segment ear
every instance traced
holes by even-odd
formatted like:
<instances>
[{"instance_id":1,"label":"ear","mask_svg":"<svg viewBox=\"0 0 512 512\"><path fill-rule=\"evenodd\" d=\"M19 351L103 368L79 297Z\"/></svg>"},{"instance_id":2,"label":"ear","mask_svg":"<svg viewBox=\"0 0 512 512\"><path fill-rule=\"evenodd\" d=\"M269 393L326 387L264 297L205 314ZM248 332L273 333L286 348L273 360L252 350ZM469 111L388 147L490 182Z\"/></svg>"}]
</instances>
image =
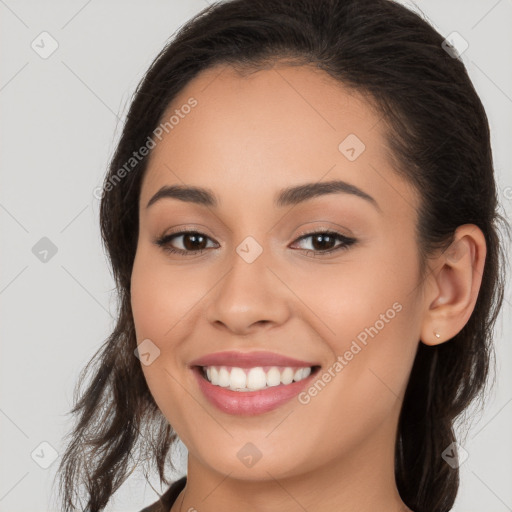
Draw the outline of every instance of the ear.
<instances>
[{"instance_id":1,"label":"ear","mask_svg":"<svg viewBox=\"0 0 512 512\"><path fill-rule=\"evenodd\" d=\"M423 321L421 331L421 341L427 345L436 345L449 340L461 331L471 316L479 293L483 273L486 254L486 244L484 235L478 226L471 224L465 224L456 229L453 242L448 249L440 254L435 258L430 272L426 278L424 298L425 303ZM438 338L435 333L439 334Z\"/></svg>"}]
</instances>

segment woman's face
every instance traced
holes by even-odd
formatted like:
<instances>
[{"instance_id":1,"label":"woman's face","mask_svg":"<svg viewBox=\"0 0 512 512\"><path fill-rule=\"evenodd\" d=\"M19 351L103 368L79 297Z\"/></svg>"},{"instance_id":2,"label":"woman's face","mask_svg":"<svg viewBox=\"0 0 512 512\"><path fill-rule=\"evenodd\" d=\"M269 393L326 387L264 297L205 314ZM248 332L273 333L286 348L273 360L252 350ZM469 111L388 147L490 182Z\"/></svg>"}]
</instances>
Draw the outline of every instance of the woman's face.
<instances>
[{"instance_id":1,"label":"woman's face","mask_svg":"<svg viewBox=\"0 0 512 512\"><path fill-rule=\"evenodd\" d=\"M384 463L393 464L395 432L404 393L420 337L424 303L415 233L417 193L394 173L384 146L383 123L366 101L314 68L278 66L243 76L226 66L209 69L190 82L174 101L164 120L169 124L158 131L140 195L140 229L130 291L138 344L142 344L142 369L158 406L189 450L189 466L248 480L285 477L336 465L353 471L367 471ZM191 364L198 358L228 350L250 356L244 363L221 357L216 364L223 385L209 384ZM321 367L302 381L276 385L291 374L280 361L250 359L262 350ZM163 194L149 202L163 187L204 187L215 199L207 203L207 194ZM263 391L237 391L226 388L226 383L237 389L246 378L256 387L260 377L276 384ZM254 371L249 379L249 368L261 366L270 372ZM169 234L163 247L155 242ZM172 253L167 249L186 250L187 254ZM293 376L302 376L291 362Z\"/></svg>"}]
</instances>

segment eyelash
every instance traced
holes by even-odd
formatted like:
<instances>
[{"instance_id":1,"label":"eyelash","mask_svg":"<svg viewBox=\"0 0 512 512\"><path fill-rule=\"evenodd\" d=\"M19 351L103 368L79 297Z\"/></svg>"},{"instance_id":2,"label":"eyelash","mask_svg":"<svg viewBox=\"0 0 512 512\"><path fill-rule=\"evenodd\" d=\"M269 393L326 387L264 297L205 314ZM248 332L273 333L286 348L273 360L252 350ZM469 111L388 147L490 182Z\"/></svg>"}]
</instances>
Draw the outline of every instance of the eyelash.
<instances>
[{"instance_id":1,"label":"eyelash","mask_svg":"<svg viewBox=\"0 0 512 512\"><path fill-rule=\"evenodd\" d=\"M311 232L303 233L295 240L298 241L306 239L318 234L327 235L336 239L342 243L336 247L325 251L318 251L307 249L298 249L308 252L312 252L322 256L338 251L346 250L351 246L357 242L357 240L353 238L347 237L336 232L327 230L316 230ZM207 235L198 231L191 231L182 231L165 235L159 238L155 241L156 245L162 248L165 252L187 256L203 252L207 249L201 249L193 251L178 249L175 248L170 245L171 240L180 236L191 234L209 238Z\"/></svg>"}]
</instances>

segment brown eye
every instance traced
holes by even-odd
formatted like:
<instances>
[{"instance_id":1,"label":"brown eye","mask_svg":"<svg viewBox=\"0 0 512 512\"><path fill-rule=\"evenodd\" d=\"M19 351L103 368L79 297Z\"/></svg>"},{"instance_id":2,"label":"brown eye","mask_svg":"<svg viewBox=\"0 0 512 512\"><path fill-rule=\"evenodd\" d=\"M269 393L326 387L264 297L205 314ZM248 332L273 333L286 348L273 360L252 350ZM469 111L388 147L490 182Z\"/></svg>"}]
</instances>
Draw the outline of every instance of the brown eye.
<instances>
[{"instance_id":1,"label":"brown eye","mask_svg":"<svg viewBox=\"0 0 512 512\"><path fill-rule=\"evenodd\" d=\"M326 254L340 250L346 249L351 245L352 245L357 241L353 238L347 237L336 232L326 231L319 231L301 236L297 241L303 241L311 238L311 244L305 244L311 247L301 248L309 252L311 251L320 255Z\"/></svg>"},{"instance_id":2,"label":"brown eye","mask_svg":"<svg viewBox=\"0 0 512 512\"><path fill-rule=\"evenodd\" d=\"M205 242L207 238L199 233L188 233L183 235L183 244L186 250L194 251L195 250L201 250L206 248Z\"/></svg>"},{"instance_id":3,"label":"brown eye","mask_svg":"<svg viewBox=\"0 0 512 512\"><path fill-rule=\"evenodd\" d=\"M203 251L203 250L208 248L207 246L208 240L212 240L209 237L199 232L193 231L183 231L185 232L173 233L162 237L156 241L156 244L161 247L166 251L172 253L176 253L185 255ZM182 239L181 242L176 244L183 247L174 247L175 241L180 239Z\"/></svg>"},{"instance_id":4,"label":"brown eye","mask_svg":"<svg viewBox=\"0 0 512 512\"><path fill-rule=\"evenodd\" d=\"M208 245L208 241L213 239L204 234L196 231L184 231L182 232L169 234L162 237L155 242L159 246L166 252L184 255L192 255L196 253L201 253L206 249L213 247ZM355 243L356 239L347 237L336 232L326 231L320 231L303 235L296 241L300 242L311 238L311 248L303 247L301 249L319 256L346 249ZM180 244L183 247L175 247ZM175 242L181 239L180 243Z\"/></svg>"},{"instance_id":5,"label":"brown eye","mask_svg":"<svg viewBox=\"0 0 512 512\"><path fill-rule=\"evenodd\" d=\"M336 240L333 236L326 234L317 234L312 236L312 245L314 250L319 250L321 251L331 249L335 246Z\"/></svg>"}]
</instances>

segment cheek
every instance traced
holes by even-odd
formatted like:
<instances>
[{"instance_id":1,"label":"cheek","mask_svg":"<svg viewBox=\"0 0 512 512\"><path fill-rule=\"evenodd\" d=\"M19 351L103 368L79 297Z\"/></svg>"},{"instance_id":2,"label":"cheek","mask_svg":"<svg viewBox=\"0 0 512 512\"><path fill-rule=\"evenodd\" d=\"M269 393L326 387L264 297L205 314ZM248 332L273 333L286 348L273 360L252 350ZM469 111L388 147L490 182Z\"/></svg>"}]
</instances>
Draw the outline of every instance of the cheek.
<instances>
[{"instance_id":1,"label":"cheek","mask_svg":"<svg viewBox=\"0 0 512 512\"><path fill-rule=\"evenodd\" d=\"M196 304L204 297L207 291L207 282L195 277L178 266L166 265L162 258L149 255L147 250L142 249L137 254L134 264L131 280L131 301L138 342L144 338L154 338L156 343L172 344L173 332Z\"/></svg>"},{"instance_id":2,"label":"cheek","mask_svg":"<svg viewBox=\"0 0 512 512\"><path fill-rule=\"evenodd\" d=\"M408 287L397 284L394 289L368 289L360 286L357 293L349 294L349 299L344 299L340 290L337 308L337 322L334 315L330 326L336 333L323 338L333 352L332 361L322 372L301 397L308 417L315 418L326 427L310 432L317 437L311 442L326 450L316 449L314 457L319 460L332 456L333 452L339 453L371 436L374 431L384 425L383 429L394 429L393 420L397 418L418 344L419 334L416 326L419 322L418 309L411 295L407 295ZM325 446L322 440L330 432L331 445Z\"/></svg>"},{"instance_id":3,"label":"cheek","mask_svg":"<svg viewBox=\"0 0 512 512\"><path fill-rule=\"evenodd\" d=\"M295 276L289 275L290 286L307 305L307 321L321 337L331 350L333 363L340 355L344 369L337 371L333 368L337 383L333 385L348 401L357 396L359 404L370 403L378 396L383 397L382 407L387 408L405 388L419 341L421 322L421 304L418 299L419 279L415 249L412 243L406 247L396 242L372 246L372 251L367 250L346 258L339 264L311 266L311 270L298 272ZM335 393L331 398L336 402L340 397Z\"/></svg>"},{"instance_id":4,"label":"cheek","mask_svg":"<svg viewBox=\"0 0 512 512\"><path fill-rule=\"evenodd\" d=\"M197 272L175 264L169 264L151 248L141 244L137 251L131 277L131 304L137 340L138 344L150 339L152 349L158 356L148 365L142 364L142 369L153 396L163 410L176 411L179 403L186 402L186 395L180 385L181 379L173 378L174 369L182 369L186 366L185 353L182 349L182 345L186 345L198 322L202 311L202 303L212 285L211 270L203 269Z\"/></svg>"},{"instance_id":5,"label":"cheek","mask_svg":"<svg viewBox=\"0 0 512 512\"><path fill-rule=\"evenodd\" d=\"M180 322L195 301L193 297L188 297L187 293L192 293L194 288L187 284L183 273L156 261L155 255L142 246L136 254L131 279L131 304L135 327L137 344L145 343L151 355L151 364L144 364L141 357L141 367L152 396L160 409L170 423L180 432L187 431L182 424L188 402L187 394L183 392L182 378L175 375L175 370L184 364L179 358L179 351L175 350L179 344L180 332L183 328ZM151 340L149 346L147 340Z\"/></svg>"},{"instance_id":6,"label":"cheek","mask_svg":"<svg viewBox=\"0 0 512 512\"><path fill-rule=\"evenodd\" d=\"M365 330L377 323L378 331L391 331L389 325L394 324L393 329L406 328L397 318L410 315L397 310L405 309L408 302L414 299L418 276L414 253L406 261L398 257L398 252L403 250L388 244L373 244L371 250L364 248L345 255L335 263L306 263L302 260L294 265L283 266L278 269L280 278L293 292L293 296L288 292L288 299L292 303L297 303L301 311L301 317L317 330L320 335L342 350L347 340L355 338L360 334L360 340L370 336ZM294 297L299 299L300 305Z\"/></svg>"}]
</instances>

